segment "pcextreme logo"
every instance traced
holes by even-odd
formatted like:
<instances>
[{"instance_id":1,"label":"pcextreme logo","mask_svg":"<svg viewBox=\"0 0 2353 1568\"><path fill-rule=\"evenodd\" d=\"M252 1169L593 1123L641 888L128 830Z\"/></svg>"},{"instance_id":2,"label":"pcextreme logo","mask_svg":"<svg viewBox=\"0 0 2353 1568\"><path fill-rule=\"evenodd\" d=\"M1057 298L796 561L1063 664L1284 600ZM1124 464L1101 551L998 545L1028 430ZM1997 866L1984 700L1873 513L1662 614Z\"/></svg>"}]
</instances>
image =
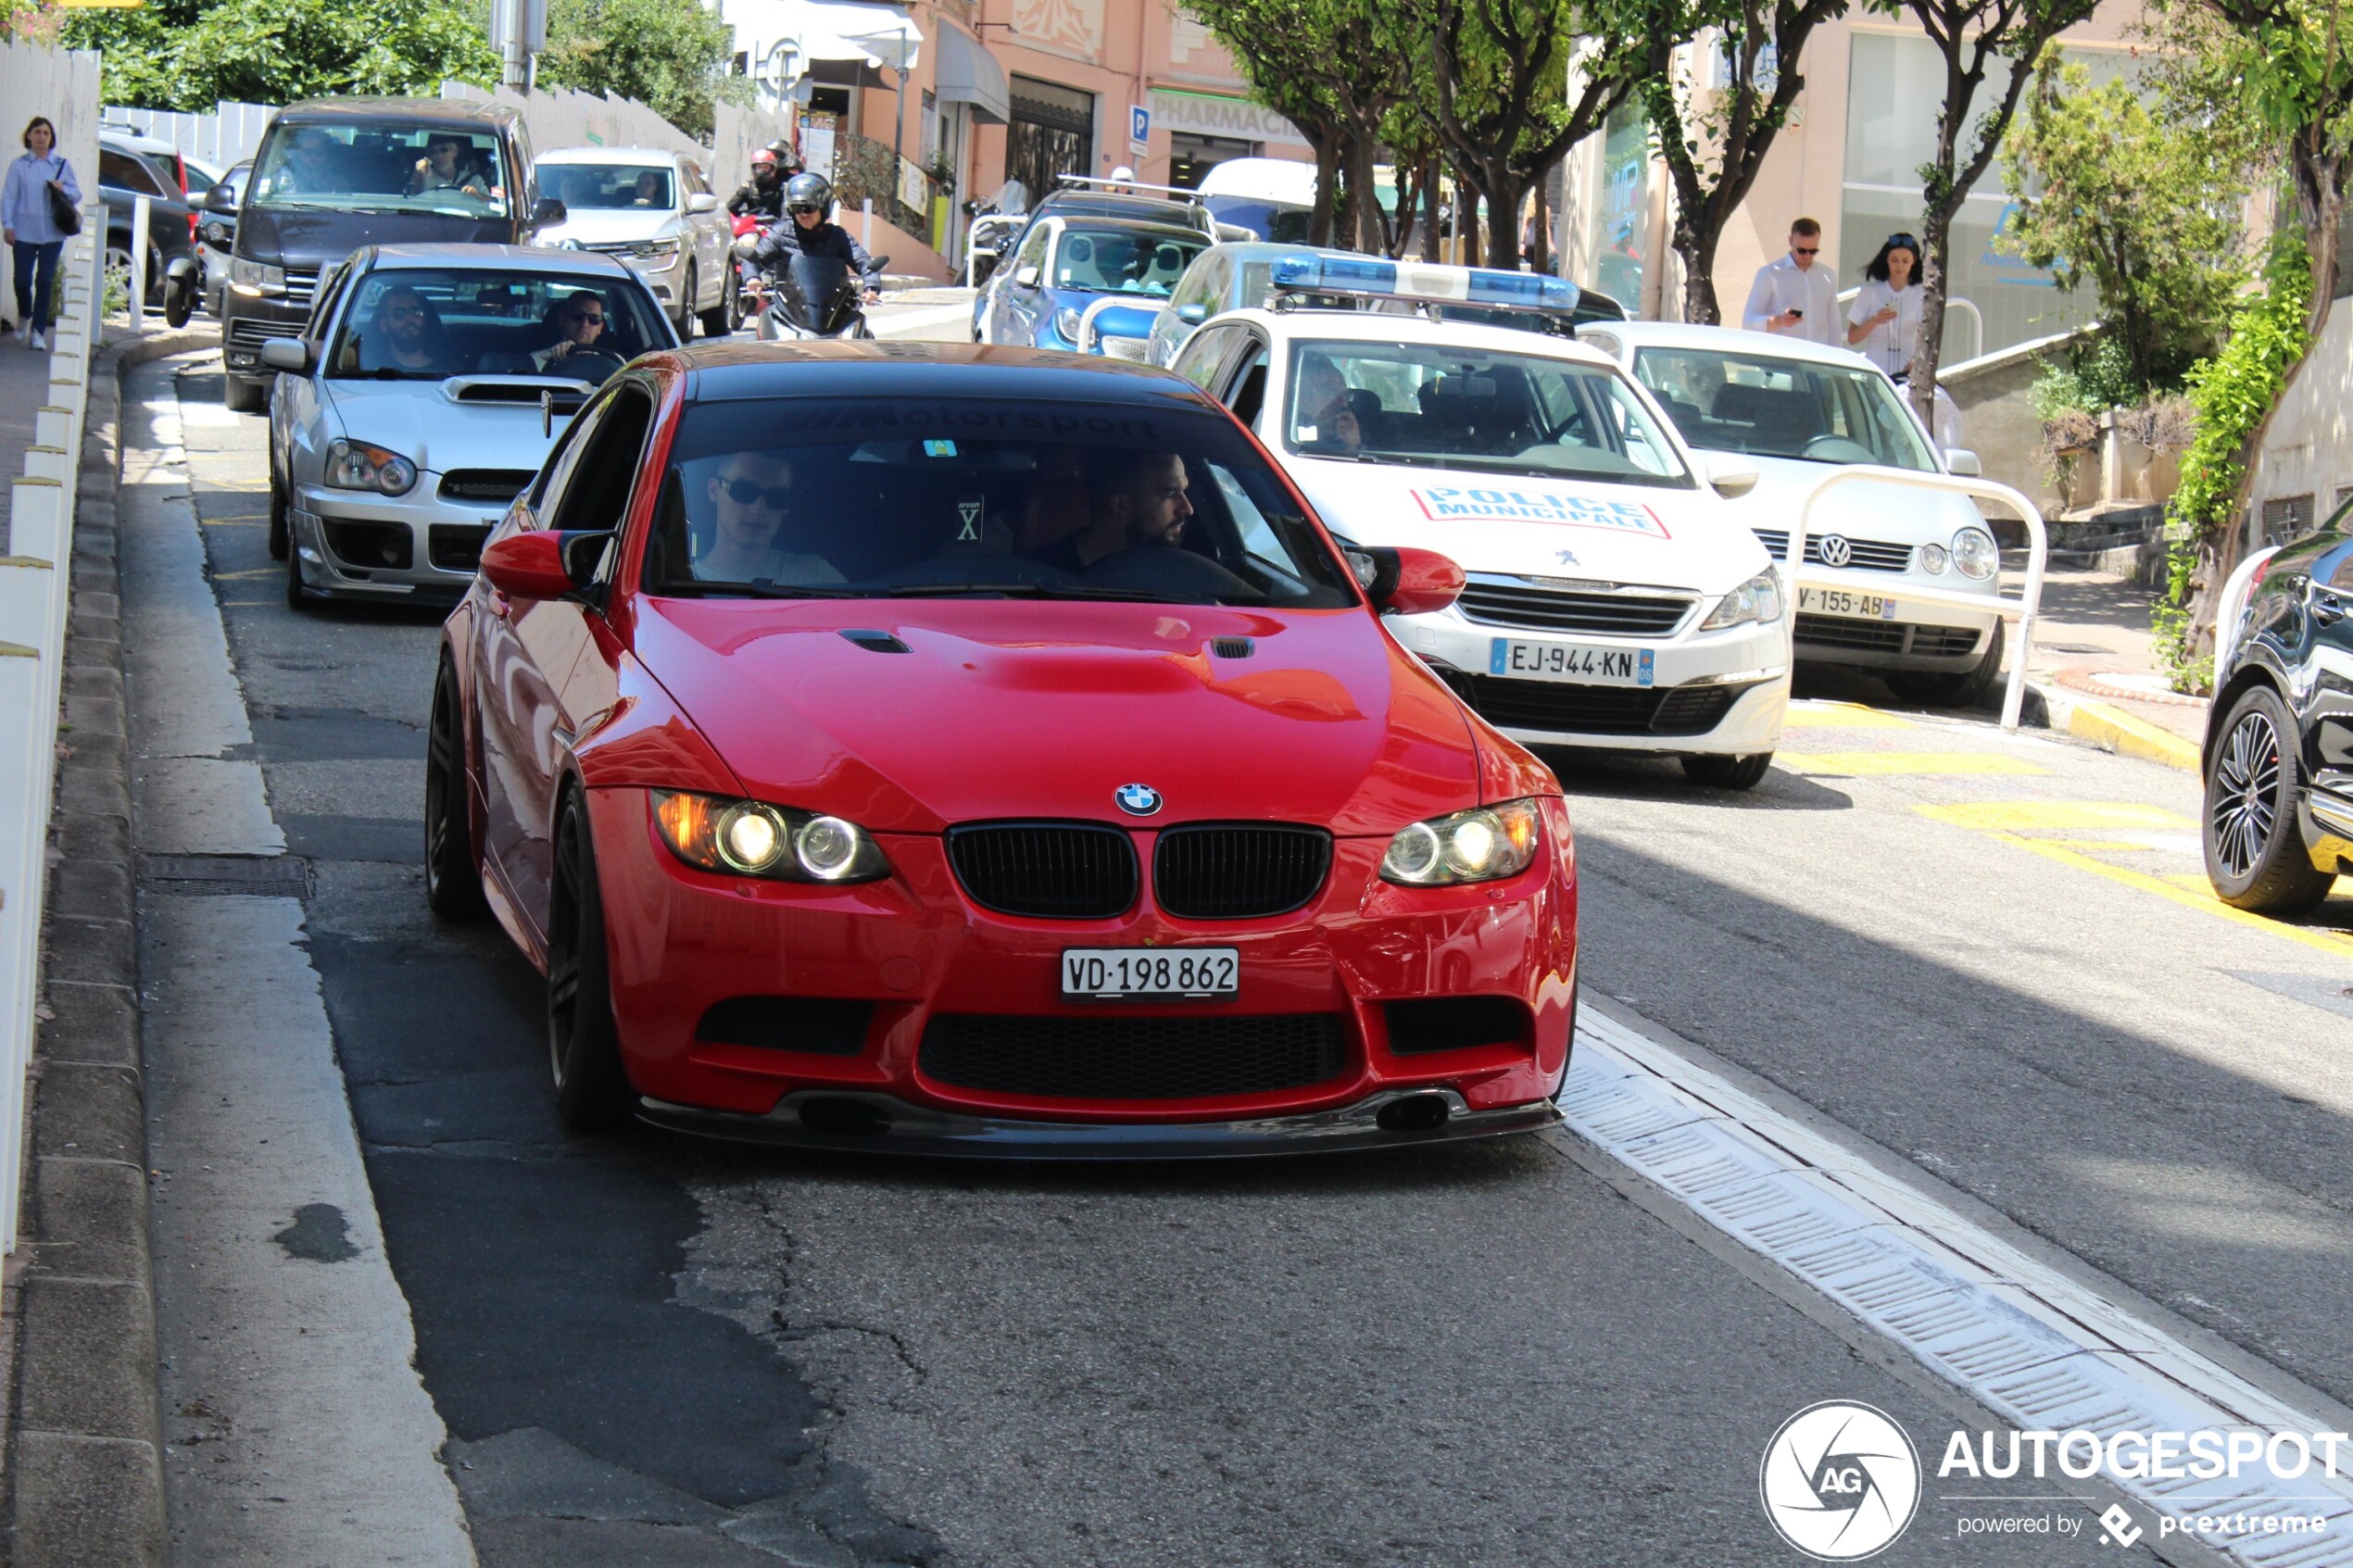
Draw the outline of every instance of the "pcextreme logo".
<instances>
[{"instance_id":1,"label":"pcextreme logo","mask_svg":"<svg viewBox=\"0 0 2353 1568\"><path fill-rule=\"evenodd\" d=\"M1851 1562L1873 1556L1901 1537L1916 1512L1921 1487L1921 1468L1916 1449L1904 1430L1882 1411L1865 1404L1832 1400L1811 1405L1787 1420L1768 1442L1760 1468L1760 1493L1767 1516L1788 1544L1808 1556L1826 1562Z\"/></svg>"}]
</instances>

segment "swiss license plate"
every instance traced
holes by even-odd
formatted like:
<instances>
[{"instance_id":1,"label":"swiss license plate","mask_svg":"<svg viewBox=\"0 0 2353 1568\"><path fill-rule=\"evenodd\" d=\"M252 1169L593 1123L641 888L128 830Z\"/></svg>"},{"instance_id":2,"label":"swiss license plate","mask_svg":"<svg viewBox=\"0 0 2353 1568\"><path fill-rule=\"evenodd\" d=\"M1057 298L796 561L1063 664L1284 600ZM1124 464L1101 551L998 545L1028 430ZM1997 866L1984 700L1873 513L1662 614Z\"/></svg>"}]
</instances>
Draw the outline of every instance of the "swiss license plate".
<instances>
[{"instance_id":1,"label":"swiss license plate","mask_svg":"<svg viewBox=\"0 0 2353 1568\"><path fill-rule=\"evenodd\" d=\"M1595 685L1649 687L1655 683L1655 653L1654 649L1616 647L1562 642L1493 638L1491 646L1490 674Z\"/></svg>"},{"instance_id":2,"label":"swiss license plate","mask_svg":"<svg viewBox=\"0 0 2353 1568\"><path fill-rule=\"evenodd\" d=\"M1801 611L1818 611L1834 615L1891 621L1897 619L1899 606L1896 600L1880 596L1844 590L1800 587L1798 607Z\"/></svg>"},{"instance_id":3,"label":"swiss license plate","mask_svg":"<svg viewBox=\"0 0 2353 1568\"><path fill-rule=\"evenodd\" d=\"M1239 953L1234 947L1195 947L1173 949L1064 949L1062 956L1062 994L1068 999L1109 999L1232 997L1238 992Z\"/></svg>"}]
</instances>

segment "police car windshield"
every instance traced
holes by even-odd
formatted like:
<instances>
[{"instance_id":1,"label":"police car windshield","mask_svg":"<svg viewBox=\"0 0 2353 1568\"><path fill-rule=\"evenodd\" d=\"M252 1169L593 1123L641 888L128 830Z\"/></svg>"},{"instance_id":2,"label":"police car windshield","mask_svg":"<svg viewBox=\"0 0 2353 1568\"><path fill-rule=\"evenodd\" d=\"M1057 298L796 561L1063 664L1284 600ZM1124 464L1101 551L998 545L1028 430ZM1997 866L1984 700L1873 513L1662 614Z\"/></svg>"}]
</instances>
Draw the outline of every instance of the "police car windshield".
<instances>
[{"instance_id":1,"label":"police car windshield","mask_svg":"<svg viewBox=\"0 0 2353 1568\"><path fill-rule=\"evenodd\" d=\"M1635 356L1635 376L1655 395L1689 445L1698 447L1832 464L1876 464L1923 472L1937 471L1926 443L1888 382L1871 367L1731 353L1707 347L1643 348Z\"/></svg>"},{"instance_id":2,"label":"police car windshield","mask_svg":"<svg viewBox=\"0 0 2353 1568\"><path fill-rule=\"evenodd\" d=\"M1290 451L1304 456L1523 475L1559 476L1638 486L1692 488L1690 471L1627 383L1611 369L1504 351L1332 340L1302 342L1292 348L1284 436Z\"/></svg>"},{"instance_id":3,"label":"police car windshield","mask_svg":"<svg viewBox=\"0 0 2353 1568\"><path fill-rule=\"evenodd\" d=\"M671 446L641 579L648 593L676 596L812 597L970 596L1339 608L1361 602L1334 550L1299 509L1263 456L1222 416L1169 409L1003 400L777 398L690 403Z\"/></svg>"}]
</instances>

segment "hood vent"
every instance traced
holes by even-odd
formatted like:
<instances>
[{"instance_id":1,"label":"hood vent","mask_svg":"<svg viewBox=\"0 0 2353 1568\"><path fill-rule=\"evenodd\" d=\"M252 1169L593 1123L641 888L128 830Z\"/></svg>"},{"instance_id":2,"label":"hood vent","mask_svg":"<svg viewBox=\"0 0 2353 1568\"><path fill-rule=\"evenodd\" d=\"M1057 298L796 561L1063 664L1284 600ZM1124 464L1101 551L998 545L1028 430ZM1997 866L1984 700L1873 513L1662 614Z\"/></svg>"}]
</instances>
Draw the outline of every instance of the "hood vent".
<instances>
[{"instance_id":1,"label":"hood vent","mask_svg":"<svg viewBox=\"0 0 2353 1568\"><path fill-rule=\"evenodd\" d=\"M1254 642L1249 637L1234 636L1213 638L1210 644L1210 650L1214 657L1225 659L1247 659L1254 653Z\"/></svg>"},{"instance_id":2,"label":"hood vent","mask_svg":"<svg viewBox=\"0 0 2353 1568\"><path fill-rule=\"evenodd\" d=\"M911 651L909 646L894 634L886 631L867 629L847 629L839 633L844 638L867 650L881 653L905 654Z\"/></svg>"},{"instance_id":3,"label":"hood vent","mask_svg":"<svg viewBox=\"0 0 2353 1568\"><path fill-rule=\"evenodd\" d=\"M577 382L554 383L545 381L497 378L456 377L444 383L447 395L458 403L501 404L538 407L544 395L551 395L555 412L575 412L586 400L591 389Z\"/></svg>"}]
</instances>

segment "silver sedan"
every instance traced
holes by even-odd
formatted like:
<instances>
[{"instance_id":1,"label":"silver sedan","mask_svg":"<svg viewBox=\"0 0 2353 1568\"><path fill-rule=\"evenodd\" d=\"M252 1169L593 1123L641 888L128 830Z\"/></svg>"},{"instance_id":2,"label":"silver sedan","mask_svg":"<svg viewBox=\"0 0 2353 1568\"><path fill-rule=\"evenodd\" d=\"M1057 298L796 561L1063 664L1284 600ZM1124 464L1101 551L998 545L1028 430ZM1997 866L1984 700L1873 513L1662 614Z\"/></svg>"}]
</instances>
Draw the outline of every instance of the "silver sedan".
<instances>
[{"instance_id":1,"label":"silver sedan","mask_svg":"<svg viewBox=\"0 0 2353 1568\"><path fill-rule=\"evenodd\" d=\"M484 538L537 471L562 424L629 358L679 343L674 328L642 280L625 265L600 257L497 245L364 246L323 280L305 336L268 341L261 358L278 372L271 407L270 553L286 562L286 598L297 609L320 598L455 602L472 583Z\"/></svg>"}]
</instances>

